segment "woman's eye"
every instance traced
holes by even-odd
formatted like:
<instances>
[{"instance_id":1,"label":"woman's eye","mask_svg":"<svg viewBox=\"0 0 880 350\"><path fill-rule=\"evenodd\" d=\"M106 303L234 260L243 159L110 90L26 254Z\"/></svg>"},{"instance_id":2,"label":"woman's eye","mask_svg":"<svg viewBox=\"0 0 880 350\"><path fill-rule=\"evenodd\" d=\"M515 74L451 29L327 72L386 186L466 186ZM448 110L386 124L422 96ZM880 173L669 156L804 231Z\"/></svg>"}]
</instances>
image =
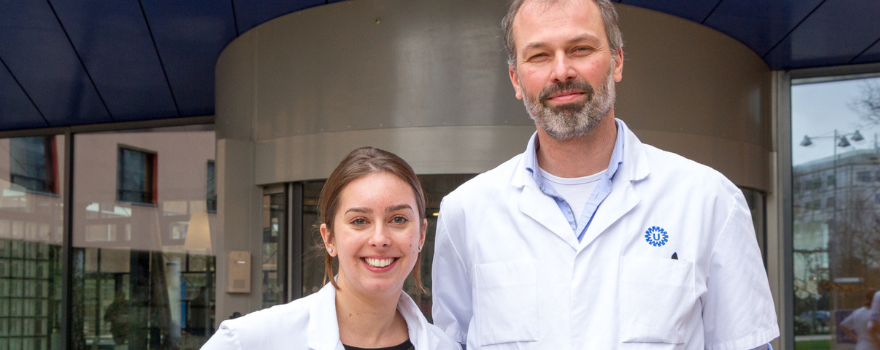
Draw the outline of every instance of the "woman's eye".
<instances>
[{"instance_id":1,"label":"woman's eye","mask_svg":"<svg viewBox=\"0 0 880 350\"><path fill-rule=\"evenodd\" d=\"M404 224L409 221L406 218L401 216L397 216L397 217L392 218L392 223L397 224Z\"/></svg>"},{"instance_id":2,"label":"woman's eye","mask_svg":"<svg viewBox=\"0 0 880 350\"><path fill-rule=\"evenodd\" d=\"M352 224L356 226L361 226L366 224L367 222L365 219L361 218L357 218L352 221Z\"/></svg>"}]
</instances>

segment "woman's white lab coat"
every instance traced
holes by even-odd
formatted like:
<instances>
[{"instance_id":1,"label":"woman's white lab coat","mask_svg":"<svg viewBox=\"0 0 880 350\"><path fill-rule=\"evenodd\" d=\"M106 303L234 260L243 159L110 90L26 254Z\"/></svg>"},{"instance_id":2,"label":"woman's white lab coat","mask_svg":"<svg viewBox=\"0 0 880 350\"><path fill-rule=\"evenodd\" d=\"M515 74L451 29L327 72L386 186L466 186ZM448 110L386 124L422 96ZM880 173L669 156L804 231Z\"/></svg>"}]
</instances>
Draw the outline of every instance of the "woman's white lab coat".
<instances>
[{"instance_id":1,"label":"woman's white lab coat","mask_svg":"<svg viewBox=\"0 0 880 350\"><path fill-rule=\"evenodd\" d=\"M224 321L218 330L202 348L202 350L279 349L291 350L302 349L327 350L344 350L339 338L339 332L335 306L336 289L331 284L327 284L317 293L288 303L252 313L236 319ZM460 346L436 327L428 323L415 303L405 292L401 292L397 307L407 324L409 337L416 350L460 350Z\"/></svg>"}]
</instances>

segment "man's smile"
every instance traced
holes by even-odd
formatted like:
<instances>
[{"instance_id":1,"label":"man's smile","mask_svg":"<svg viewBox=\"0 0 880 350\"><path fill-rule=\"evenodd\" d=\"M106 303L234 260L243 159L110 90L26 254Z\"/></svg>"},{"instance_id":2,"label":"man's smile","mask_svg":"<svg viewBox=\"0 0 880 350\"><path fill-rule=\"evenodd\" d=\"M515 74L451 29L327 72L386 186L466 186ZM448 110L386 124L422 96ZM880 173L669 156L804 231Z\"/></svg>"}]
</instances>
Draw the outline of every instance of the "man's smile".
<instances>
[{"instance_id":1,"label":"man's smile","mask_svg":"<svg viewBox=\"0 0 880 350\"><path fill-rule=\"evenodd\" d=\"M566 91L555 93L549 96L546 100L555 103L560 104L569 103L581 98L587 94L582 91L571 91Z\"/></svg>"}]
</instances>

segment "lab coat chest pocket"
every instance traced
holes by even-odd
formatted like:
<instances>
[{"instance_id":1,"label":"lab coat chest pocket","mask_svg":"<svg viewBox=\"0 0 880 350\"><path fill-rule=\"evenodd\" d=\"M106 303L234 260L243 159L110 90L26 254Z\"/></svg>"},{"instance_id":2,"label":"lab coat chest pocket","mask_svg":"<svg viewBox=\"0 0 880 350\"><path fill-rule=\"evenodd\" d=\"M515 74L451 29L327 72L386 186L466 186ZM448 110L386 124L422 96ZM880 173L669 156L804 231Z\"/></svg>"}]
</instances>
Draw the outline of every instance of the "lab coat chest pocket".
<instances>
[{"instance_id":1,"label":"lab coat chest pocket","mask_svg":"<svg viewBox=\"0 0 880 350\"><path fill-rule=\"evenodd\" d=\"M634 257L621 257L619 312L620 316L620 340L625 343L657 343L680 344L684 342L686 325L695 301L695 290L694 267L692 262L681 260Z\"/></svg>"},{"instance_id":2,"label":"lab coat chest pocket","mask_svg":"<svg viewBox=\"0 0 880 350\"><path fill-rule=\"evenodd\" d=\"M523 260L519 261L483 264L475 266L476 292L476 319L478 330L478 340L481 346L504 343L524 341L536 341L538 333L537 283L536 260Z\"/></svg>"}]
</instances>

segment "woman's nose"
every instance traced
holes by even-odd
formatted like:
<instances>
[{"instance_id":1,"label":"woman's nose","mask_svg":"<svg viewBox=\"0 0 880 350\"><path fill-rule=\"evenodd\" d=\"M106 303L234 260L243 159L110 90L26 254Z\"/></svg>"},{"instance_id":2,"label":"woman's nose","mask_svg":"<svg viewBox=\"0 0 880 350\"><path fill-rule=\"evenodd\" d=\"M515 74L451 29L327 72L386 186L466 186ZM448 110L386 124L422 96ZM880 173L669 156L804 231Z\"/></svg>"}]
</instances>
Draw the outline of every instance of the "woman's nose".
<instances>
[{"instance_id":1,"label":"woman's nose","mask_svg":"<svg viewBox=\"0 0 880 350\"><path fill-rule=\"evenodd\" d=\"M369 244L373 246L384 247L390 245L390 239L388 235L388 229L383 225L376 225L369 239Z\"/></svg>"}]
</instances>

